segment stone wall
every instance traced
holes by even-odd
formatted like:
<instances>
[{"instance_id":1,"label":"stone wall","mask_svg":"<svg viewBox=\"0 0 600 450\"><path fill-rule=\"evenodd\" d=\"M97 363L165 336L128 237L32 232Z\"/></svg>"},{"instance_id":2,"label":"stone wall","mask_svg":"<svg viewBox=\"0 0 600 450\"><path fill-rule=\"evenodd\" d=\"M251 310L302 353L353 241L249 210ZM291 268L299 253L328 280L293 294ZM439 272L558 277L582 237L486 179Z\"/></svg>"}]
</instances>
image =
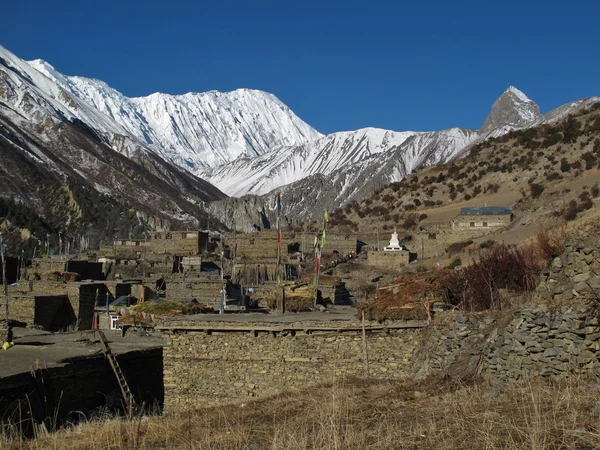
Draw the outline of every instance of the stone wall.
<instances>
[{"instance_id":1,"label":"stone wall","mask_svg":"<svg viewBox=\"0 0 600 450\"><path fill-rule=\"evenodd\" d=\"M512 219L512 215L508 214L501 215L460 215L452 220L452 228L486 228L491 229L508 226Z\"/></svg>"},{"instance_id":2,"label":"stone wall","mask_svg":"<svg viewBox=\"0 0 600 450\"><path fill-rule=\"evenodd\" d=\"M184 409L267 395L315 383L355 376L365 376L361 331L335 331L307 333L272 333L265 331L254 333L238 324L228 324L240 331L218 332L193 332L165 333L164 364L165 386L165 408L169 410ZM367 332L367 343L370 372L370 377L378 379L401 379L405 373L404 369L409 362L417 341L413 330L390 330L390 332ZM203 326L193 322L194 326Z\"/></svg>"},{"instance_id":3,"label":"stone wall","mask_svg":"<svg viewBox=\"0 0 600 450\"><path fill-rule=\"evenodd\" d=\"M201 303L205 303L218 309L219 306L223 288L230 289L228 280L212 279L190 278L183 280L168 280L166 283L166 299L171 300L186 299L190 299L194 298Z\"/></svg>"},{"instance_id":4,"label":"stone wall","mask_svg":"<svg viewBox=\"0 0 600 450\"><path fill-rule=\"evenodd\" d=\"M480 375L493 380L521 379L536 376L564 376L575 373L596 373L600 367L599 359L600 353L600 329L598 325L598 312L595 302L582 302L562 306L546 307L533 305L515 310L496 313L467 314L456 312L442 313L423 334L422 342L409 370L411 374L421 377L437 372L441 372L462 377L473 375Z\"/></svg>"},{"instance_id":5,"label":"stone wall","mask_svg":"<svg viewBox=\"0 0 600 450\"><path fill-rule=\"evenodd\" d=\"M407 251L390 252L378 251L368 251L367 264L381 269L397 271L402 267L408 265L410 261L410 253Z\"/></svg>"},{"instance_id":6,"label":"stone wall","mask_svg":"<svg viewBox=\"0 0 600 450\"><path fill-rule=\"evenodd\" d=\"M571 300L575 297L582 297L600 295L600 250L589 245L589 241L574 241L565 246L565 250L561 256L554 258L549 268L543 272L538 289L546 298L561 301Z\"/></svg>"},{"instance_id":7,"label":"stone wall","mask_svg":"<svg viewBox=\"0 0 600 450\"><path fill-rule=\"evenodd\" d=\"M25 323L29 326L33 326L34 322L35 304L35 297L30 294L14 293L9 295L9 319Z\"/></svg>"},{"instance_id":8,"label":"stone wall","mask_svg":"<svg viewBox=\"0 0 600 450\"><path fill-rule=\"evenodd\" d=\"M271 230L264 231L247 234L242 234L232 235L227 238L227 242L236 258L244 258L250 260L254 259L275 258L277 253L277 236L275 231ZM338 233L332 232L326 234L326 244L323 253L324 256L331 256L335 250L340 254L349 254L357 251L357 235L354 233ZM282 233L282 240L281 247L283 256L288 253L288 245L294 246L295 245L304 253L312 253L315 233L298 233L286 231Z\"/></svg>"}]
</instances>

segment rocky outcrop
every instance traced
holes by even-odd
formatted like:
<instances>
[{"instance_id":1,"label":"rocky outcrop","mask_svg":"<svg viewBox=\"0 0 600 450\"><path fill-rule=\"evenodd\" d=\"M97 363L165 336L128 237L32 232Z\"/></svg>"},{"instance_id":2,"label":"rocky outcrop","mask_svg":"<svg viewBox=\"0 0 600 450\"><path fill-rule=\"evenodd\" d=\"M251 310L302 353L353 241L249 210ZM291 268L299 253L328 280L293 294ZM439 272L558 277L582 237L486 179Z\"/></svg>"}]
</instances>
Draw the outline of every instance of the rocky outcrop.
<instances>
[{"instance_id":1,"label":"rocky outcrop","mask_svg":"<svg viewBox=\"0 0 600 450\"><path fill-rule=\"evenodd\" d=\"M208 203L206 207L211 217L216 219L227 226L229 229L247 233L258 230L271 229L275 229L276 223L276 212L274 208L269 208L269 204L268 200L252 195L248 195L240 198L233 197L214 202ZM283 215L280 219L281 227L287 227L289 223L286 217Z\"/></svg>"},{"instance_id":2,"label":"rocky outcrop","mask_svg":"<svg viewBox=\"0 0 600 450\"><path fill-rule=\"evenodd\" d=\"M519 90L511 86L494 102L494 103L481 129L482 132L489 132L499 127L508 126L515 128L523 128L544 119L537 104L531 100Z\"/></svg>"}]
</instances>

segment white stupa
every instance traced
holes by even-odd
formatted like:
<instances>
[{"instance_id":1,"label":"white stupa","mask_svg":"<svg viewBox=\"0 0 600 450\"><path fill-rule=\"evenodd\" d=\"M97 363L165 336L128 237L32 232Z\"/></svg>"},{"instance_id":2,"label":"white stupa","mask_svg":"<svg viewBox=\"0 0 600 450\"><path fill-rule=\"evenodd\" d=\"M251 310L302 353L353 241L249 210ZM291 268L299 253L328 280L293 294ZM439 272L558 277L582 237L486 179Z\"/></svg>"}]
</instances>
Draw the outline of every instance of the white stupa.
<instances>
[{"instance_id":1,"label":"white stupa","mask_svg":"<svg viewBox=\"0 0 600 450\"><path fill-rule=\"evenodd\" d=\"M383 251L388 252L395 252L402 251L405 249L400 245L397 232L396 233L396 230L392 233L389 245L385 247Z\"/></svg>"}]
</instances>

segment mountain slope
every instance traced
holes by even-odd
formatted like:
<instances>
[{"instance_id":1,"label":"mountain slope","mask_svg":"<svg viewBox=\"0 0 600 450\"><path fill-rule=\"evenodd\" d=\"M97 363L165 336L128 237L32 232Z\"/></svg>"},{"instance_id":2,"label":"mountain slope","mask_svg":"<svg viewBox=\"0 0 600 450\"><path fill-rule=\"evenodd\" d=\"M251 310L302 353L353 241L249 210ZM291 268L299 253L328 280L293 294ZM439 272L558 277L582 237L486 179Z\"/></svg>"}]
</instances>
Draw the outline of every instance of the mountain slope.
<instances>
[{"instance_id":1,"label":"mountain slope","mask_svg":"<svg viewBox=\"0 0 600 450\"><path fill-rule=\"evenodd\" d=\"M285 214L292 219L312 219L321 216L324 208L330 210L352 201L366 198L382 186L403 179L417 168L445 163L453 159L457 153L479 137L479 133L472 130L455 128L436 132L416 133L406 139L402 143L387 150L370 156L351 165L346 165L326 175L318 173L277 189L263 197L267 203L277 191L281 191Z\"/></svg>"},{"instance_id":2,"label":"mountain slope","mask_svg":"<svg viewBox=\"0 0 600 450\"><path fill-rule=\"evenodd\" d=\"M296 147L278 148L255 158L243 158L222 166L204 171L201 175L229 195L236 196L248 194L263 195L274 189L316 174L327 175L338 170L346 169L372 156L396 147L418 133L410 132L396 132L371 128L354 131L334 133L312 142Z\"/></svg>"},{"instance_id":3,"label":"mountain slope","mask_svg":"<svg viewBox=\"0 0 600 450\"><path fill-rule=\"evenodd\" d=\"M96 236L113 237L121 232L124 224L139 226L143 229L178 227L197 227L209 219L201 205L205 202L226 198L224 194L212 185L165 161L101 113L62 89L43 75L9 54L3 52L0 56L0 166L0 196L23 205L33 211L52 227L71 233L94 230ZM114 146L128 147L128 157L114 150ZM78 117L83 117L95 125L102 124L104 131L94 128Z\"/></svg>"}]
</instances>

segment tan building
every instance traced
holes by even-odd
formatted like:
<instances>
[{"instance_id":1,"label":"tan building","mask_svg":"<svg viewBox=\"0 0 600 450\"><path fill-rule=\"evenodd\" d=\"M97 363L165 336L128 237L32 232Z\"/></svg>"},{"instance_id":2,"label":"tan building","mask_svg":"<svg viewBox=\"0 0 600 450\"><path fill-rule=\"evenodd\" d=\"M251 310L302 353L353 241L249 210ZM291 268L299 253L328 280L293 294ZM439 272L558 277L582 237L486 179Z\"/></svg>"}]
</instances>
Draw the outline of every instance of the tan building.
<instances>
[{"instance_id":1,"label":"tan building","mask_svg":"<svg viewBox=\"0 0 600 450\"><path fill-rule=\"evenodd\" d=\"M512 220L512 209L504 207L486 207L469 207L461 208L460 214L452 220L452 228L465 229L487 229L491 231L498 228L508 226Z\"/></svg>"}]
</instances>

